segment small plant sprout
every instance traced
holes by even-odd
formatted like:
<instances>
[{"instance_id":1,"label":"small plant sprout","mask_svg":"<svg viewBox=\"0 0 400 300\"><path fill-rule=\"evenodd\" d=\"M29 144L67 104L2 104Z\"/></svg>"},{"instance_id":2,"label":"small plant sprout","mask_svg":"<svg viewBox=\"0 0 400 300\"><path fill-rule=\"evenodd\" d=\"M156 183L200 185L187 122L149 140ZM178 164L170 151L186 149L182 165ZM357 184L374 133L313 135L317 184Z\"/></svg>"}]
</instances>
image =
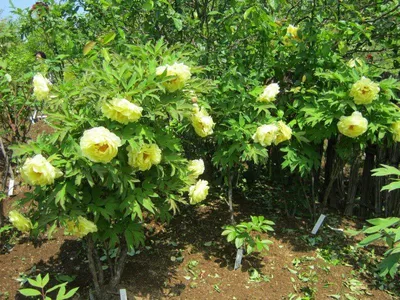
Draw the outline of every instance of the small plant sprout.
<instances>
[{"instance_id":1,"label":"small plant sprout","mask_svg":"<svg viewBox=\"0 0 400 300\"><path fill-rule=\"evenodd\" d=\"M275 231L271 226L275 225L275 223L269 220L267 220L262 216L251 216L251 222L243 222L239 224L235 225L228 225L222 228L225 230L222 233L223 236L227 236L227 241L234 243L237 249L243 248L246 249L246 253L249 254L255 251L260 252L264 251L269 251L269 245L272 244L272 241L265 239L261 239L260 235L254 233L266 233L269 231Z\"/></svg>"},{"instance_id":2,"label":"small plant sprout","mask_svg":"<svg viewBox=\"0 0 400 300\"><path fill-rule=\"evenodd\" d=\"M62 283L47 289L46 290L46 285L50 282L50 277L48 273L42 278L40 273L35 279L29 278L27 280L30 285L35 288L28 288L20 289L19 292L23 295L27 297L34 297L35 299L52 300L52 299L59 300L69 299L73 297L76 292L77 292L78 288L74 288L67 292L66 288L67 282ZM57 291L58 290L56 298L50 298L48 295L49 293Z\"/></svg>"}]
</instances>

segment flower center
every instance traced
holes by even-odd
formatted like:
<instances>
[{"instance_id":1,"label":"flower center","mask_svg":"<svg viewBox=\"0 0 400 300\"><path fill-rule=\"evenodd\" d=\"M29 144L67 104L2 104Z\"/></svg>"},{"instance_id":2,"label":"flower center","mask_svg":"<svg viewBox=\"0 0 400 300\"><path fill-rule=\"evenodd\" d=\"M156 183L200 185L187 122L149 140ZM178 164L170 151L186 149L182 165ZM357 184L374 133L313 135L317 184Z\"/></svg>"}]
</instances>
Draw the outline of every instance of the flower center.
<instances>
[{"instance_id":1,"label":"flower center","mask_svg":"<svg viewBox=\"0 0 400 300\"><path fill-rule=\"evenodd\" d=\"M98 149L100 152L104 152L109 148L108 144L101 144L98 148Z\"/></svg>"}]
</instances>

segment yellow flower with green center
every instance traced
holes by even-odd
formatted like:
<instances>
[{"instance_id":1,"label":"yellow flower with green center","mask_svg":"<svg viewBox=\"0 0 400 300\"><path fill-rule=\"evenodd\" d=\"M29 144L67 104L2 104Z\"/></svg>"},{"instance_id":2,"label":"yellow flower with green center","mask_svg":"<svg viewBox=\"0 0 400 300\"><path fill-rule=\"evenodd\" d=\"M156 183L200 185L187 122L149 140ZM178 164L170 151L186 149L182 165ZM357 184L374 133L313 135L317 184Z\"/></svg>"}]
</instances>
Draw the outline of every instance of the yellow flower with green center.
<instances>
[{"instance_id":1,"label":"yellow flower with green center","mask_svg":"<svg viewBox=\"0 0 400 300\"><path fill-rule=\"evenodd\" d=\"M167 77L174 77L162 83L163 86L170 92L174 92L183 88L186 82L190 79L191 75L190 68L186 65L182 63L174 63L173 65L169 65L161 66L156 68L156 76L160 76L165 72Z\"/></svg>"},{"instance_id":2,"label":"yellow flower with green center","mask_svg":"<svg viewBox=\"0 0 400 300\"><path fill-rule=\"evenodd\" d=\"M273 143L274 143L276 139L279 132L279 129L277 125L273 124L268 124L270 125L263 125L258 127L255 134L252 137L254 141L255 142L260 144L265 147L265 146L269 146Z\"/></svg>"},{"instance_id":3,"label":"yellow flower with green center","mask_svg":"<svg viewBox=\"0 0 400 300\"><path fill-rule=\"evenodd\" d=\"M363 117L361 113L357 111L354 111L351 116L342 116L339 121L337 125L339 132L346 136L353 138L357 137L361 135L367 131L368 123L367 119Z\"/></svg>"},{"instance_id":4,"label":"yellow flower with green center","mask_svg":"<svg viewBox=\"0 0 400 300\"><path fill-rule=\"evenodd\" d=\"M393 136L393 140L397 142L400 142L400 121L397 121L393 123L391 127L392 129Z\"/></svg>"},{"instance_id":5,"label":"yellow flower with green center","mask_svg":"<svg viewBox=\"0 0 400 300\"><path fill-rule=\"evenodd\" d=\"M111 132L107 129L103 127L94 127L94 128L84 131L84 133L80 140L80 147L82 151L83 156L94 162L108 163L116 156L118 152L118 147L122 146L121 140L118 136Z\"/></svg>"},{"instance_id":6,"label":"yellow flower with green center","mask_svg":"<svg viewBox=\"0 0 400 300\"><path fill-rule=\"evenodd\" d=\"M93 233L98 231L96 224L92 222L81 216L80 216L75 220L71 220L67 222L67 231L68 233L82 238L90 233Z\"/></svg>"},{"instance_id":7,"label":"yellow flower with green center","mask_svg":"<svg viewBox=\"0 0 400 300\"><path fill-rule=\"evenodd\" d=\"M363 77L355 83L353 85L350 91L350 96L353 97L355 104L369 104L378 97L378 96L380 89L378 84L365 77Z\"/></svg>"},{"instance_id":8,"label":"yellow flower with green center","mask_svg":"<svg viewBox=\"0 0 400 300\"><path fill-rule=\"evenodd\" d=\"M205 169L204 161L202 159L198 159L196 160L191 160L188 165L188 169L192 178L196 179L201 175L204 173Z\"/></svg>"},{"instance_id":9,"label":"yellow flower with green center","mask_svg":"<svg viewBox=\"0 0 400 300\"><path fill-rule=\"evenodd\" d=\"M132 103L126 99L122 99L116 98L109 102L105 102L101 108L104 115L108 118L123 124L127 124L130 122L137 122L142 115L143 108Z\"/></svg>"},{"instance_id":10,"label":"yellow flower with green center","mask_svg":"<svg viewBox=\"0 0 400 300\"><path fill-rule=\"evenodd\" d=\"M200 180L194 185L190 186L189 191L190 204L194 205L202 201L207 197L209 189L208 182L205 180Z\"/></svg>"},{"instance_id":11,"label":"yellow flower with green center","mask_svg":"<svg viewBox=\"0 0 400 300\"><path fill-rule=\"evenodd\" d=\"M263 92L257 99L257 101L264 102L271 102L275 100L280 90L279 84L275 83L271 83L265 88Z\"/></svg>"},{"instance_id":12,"label":"yellow flower with green center","mask_svg":"<svg viewBox=\"0 0 400 300\"><path fill-rule=\"evenodd\" d=\"M282 142L288 140L290 140L292 135L292 129L283 122L282 121L278 121L277 125L278 127L278 132L275 139L274 144L277 145Z\"/></svg>"},{"instance_id":13,"label":"yellow flower with green center","mask_svg":"<svg viewBox=\"0 0 400 300\"><path fill-rule=\"evenodd\" d=\"M139 150L133 150L131 146L127 146L128 156L128 164L133 167L143 171L149 170L152 166L160 163L162 158L161 153L161 149L155 144L143 144Z\"/></svg>"},{"instance_id":14,"label":"yellow flower with green center","mask_svg":"<svg viewBox=\"0 0 400 300\"><path fill-rule=\"evenodd\" d=\"M298 37L298 33L299 27L294 26L290 24L287 29L287 35L289 35L294 38L297 39Z\"/></svg>"},{"instance_id":15,"label":"yellow flower with green center","mask_svg":"<svg viewBox=\"0 0 400 300\"><path fill-rule=\"evenodd\" d=\"M33 93L36 98L36 99L40 101L45 100L49 97L50 91L52 85L51 82L40 73L38 73L34 76L33 81L33 87L34 85Z\"/></svg>"},{"instance_id":16,"label":"yellow flower with green center","mask_svg":"<svg viewBox=\"0 0 400 300\"><path fill-rule=\"evenodd\" d=\"M13 210L9 212L9 219L13 226L22 232L28 232L33 228L32 223L29 219L25 217L20 213L17 211Z\"/></svg>"},{"instance_id":17,"label":"yellow flower with green center","mask_svg":"<svg viewBox=\"0 0 400 300\"><path fill-rule=\"evenodd\" d=\"M32 158L28 158L25 162L21 169L21 175L24 181L32 185L48 185L53 184L55 179L63 175L63 173L58 169L52 166L50 162L46 161L48 160L40 154L38 154Z\"/></svg>"},{"instance_id":18,"label":"yellow flower with green center","mask_svg":"<svg viewBox=\"0 0 400 300\"><path fill-rule=\"evenodd\" d=\"M194 106L194 112L191 118L192 124L195 130L196 134L200 136L201 137L205 137L212 134L213 132L213 128L215 125L211 116L209 116L205 109L200 109L196 103Z\"/></svg>"}]
</instances>

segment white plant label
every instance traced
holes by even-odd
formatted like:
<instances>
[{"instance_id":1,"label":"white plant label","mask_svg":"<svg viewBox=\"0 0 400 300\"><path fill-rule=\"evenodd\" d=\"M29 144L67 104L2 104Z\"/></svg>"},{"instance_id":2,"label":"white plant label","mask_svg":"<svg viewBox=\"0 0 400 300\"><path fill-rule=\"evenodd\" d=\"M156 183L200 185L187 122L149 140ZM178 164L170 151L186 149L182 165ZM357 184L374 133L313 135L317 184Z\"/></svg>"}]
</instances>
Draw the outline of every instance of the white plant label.
<instances>
[{"instance_id":1,"label":"white plant label","mask_svg":"<svg viewBox=\"0 0 400 300\"><path fill-rule=\"evenodd\" d=\"M240 267L243 256L243 249L241 248L237 250L236 258L235 261L234 270L236 270Z\"/></svg>"},{"instance_id":2,"label":"white plant label","mask_svg":"<svg viewBox=\"0 0 400 300\"><path fill-rule=\"evenodd\" d=\"M118 290L120 291L120 300L127 300L127 294L126 289L122 289Z\"/></svg>"},{"instance_id":3,"label":"white plant label","mask_svg":"<svg viewBox=\"0 0 400 300\"><path fill-rule=\"evenodd\" d=\"M316 223L311 232L312 234L316 234L318 231L324 220L326 216L327 215L321 214Z\"/></svg>"},{"instance_id":4,"label":"white plant label","mask_svg":"<svg viewBox=\"0 0 400 300\"><path fill-rule=\"evenodd\" d=\"M15 182L14 179L10 179L9 181L8 192L8 196L12 196L13 194L14 186Z\"/></svg>"}]
</instances>

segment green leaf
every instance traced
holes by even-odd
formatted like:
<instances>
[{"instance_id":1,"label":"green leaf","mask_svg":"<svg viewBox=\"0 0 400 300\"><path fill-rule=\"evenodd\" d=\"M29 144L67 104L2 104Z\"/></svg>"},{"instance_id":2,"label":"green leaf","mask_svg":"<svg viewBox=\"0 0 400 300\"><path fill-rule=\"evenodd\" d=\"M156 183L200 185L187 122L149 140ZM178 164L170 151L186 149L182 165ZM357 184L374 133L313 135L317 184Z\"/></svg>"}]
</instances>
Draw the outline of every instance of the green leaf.
<instances>
[{"instance_id":1,"label":"green leaf","mask_svg":"<svg viewBox=\"0 0 400 300\"><path fill-rule=\"evenodd\" d=\"M116 35L116 33L112 32L111 32L107 34L101 39L101 43L104 45L108 44L109 43L115 39Z\"/></svg>"},{"instance_id":2,"label":"green leaf","mask_svg":"<svg viewBox=\"0 0 400 300\"><path fill-rule=\"evenodd\" d=\"M384 276L388 274L389 274L393 279L395 274L396 274L399 263L400 257L400 253L395 253L397 254L390 255L383 260L378 266L379 270L381 271L379 275Z\"/></svg>"},{"instance_id":3,"label":"green leaf","mask_svg":"<svg viewBox=\"0 0 400 300\"><path fill-rule=\"evenodd\" d=\"M153 9L154 7L154 2L150 0L146 1L143 5L143 9L149 11Z\"/></svg>"},{"instance_id":4,"label":"green leaf","mask_svg":"<svg viewBox=\"0 0 400 300\"><path fill-rule=\"evenodd\" d=\"M66 295L65 293L64 299L68 299L70 298L78 291L79 287L78 287L71 289Z\"/></svg>"},{"instance_id":5,"label":"green leaf","mask_svg":"<svg viewBox=\"0 0 400 300\"><path fill-rule=\"evenodd\" d=\"M154 214L155 212L154 207L155 207L153 202L149 199L151 198L146 198L144 199L143 200L143 205L146 209Z\"/></svg>"},{"instance_id":6,"label":"green leaf","mask_svg":"<svg viewBox=\"0 0 400 300\"><path fill-rule=\"evenodd\" d=\"M381 233L377 233L373 234L365 238L361 241L360 240L359 245L364 246L369 244L382 237Z\"/></svg>"},{"instance_id":7,"label":"green leaf","mask_svg":"<svg viewBox=\"0 0 400 300\"><path fill-rule=\"evenodd\" d=\"M182 20L177 18L173 18L174 25L177 30L180 31L182 30L183 26Z\"/></svg>"},{"instance_id":8,"label":"green leaf","mask_svg":"<svg viewBox=\"0 0 400 300\"><path fill-rule=\"evenodd\" d=\"M25 289L23 289L19 290L20 293L25 296L37 296L41 295L41 292L37 290L29 288Z\"/></svg>"}]
</instances>

